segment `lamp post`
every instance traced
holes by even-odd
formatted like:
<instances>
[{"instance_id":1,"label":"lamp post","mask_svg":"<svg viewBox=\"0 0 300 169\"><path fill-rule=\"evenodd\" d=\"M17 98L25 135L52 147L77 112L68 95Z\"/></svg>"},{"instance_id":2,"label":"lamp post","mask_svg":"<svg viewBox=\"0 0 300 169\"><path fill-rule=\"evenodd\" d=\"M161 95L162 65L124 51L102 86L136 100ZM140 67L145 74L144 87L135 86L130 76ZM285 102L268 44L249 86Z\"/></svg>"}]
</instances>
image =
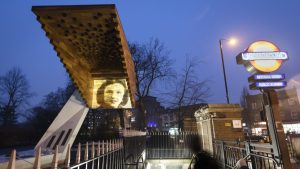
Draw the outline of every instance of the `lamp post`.
<instances>
[{"instance_id":1,"label":"lamp post","mask_svg":"<svg viewBox=\"0 0 300 169\"><path fill-rule=\"evenodd\" d=\"M237 42L236 41L235 39L229 39L231 40L225 39L220 39L219 42L220 51L221 55L222 63L223 72L225 87L226 94L227 104L231 104L230 103L228 92L227 82L226 75L225 67L224 63L224 59L222 45L222 41L227 41L232 45L233 45Z\"/></svg>"}]
</instances>

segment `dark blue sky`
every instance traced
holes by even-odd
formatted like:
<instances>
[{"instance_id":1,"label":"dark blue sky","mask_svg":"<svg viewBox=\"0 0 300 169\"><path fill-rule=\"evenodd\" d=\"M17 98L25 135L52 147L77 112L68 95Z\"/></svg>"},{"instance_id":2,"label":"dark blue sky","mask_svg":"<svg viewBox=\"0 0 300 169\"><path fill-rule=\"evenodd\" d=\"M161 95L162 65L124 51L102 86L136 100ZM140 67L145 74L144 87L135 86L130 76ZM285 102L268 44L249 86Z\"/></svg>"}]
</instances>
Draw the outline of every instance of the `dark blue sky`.
<instances>
[{"instance_id":1,"label":"dark blue sky","mask_svg":"<svg viewBox=\"0 0 300 169\"><path fill-rule=\"evenodd\" d=\"M236 64L235 56L255 40L269 40L278 45L281 50L288 52L290 58L281 68L278 72L286 72L288 79L292 79L300 73L300 59L298 50L300 45L300 1L295 0L281 1L277 0L269 1L253 0L249 1L227 0L211 1L191 0L187 1L161 0L142 1L138 0L103 1L99 0L95 1L87 0L78 1L62 0L10 0L1 3L0 8L1 14L0 39L0 76L14 66L19 66L27 76L32 89L36 94L32 101L32 105L38 103L43 96L58 87L62 87L66 84L67 75L53 48L31 10L31 6L36 5L90 4L116 4L126 36L129 41L146 42L152 37L160 39L170 51L170 56L175 61L174 65L176 69L180 69L185 60L187 54L204 62L198 69L199 76L211 80L211 89L213 95L208 101L212 103L226 103L218 39L234 37L240 41L234 47L224 44L224 53L230 99L237 104L243 86L247 86L247 79L249 74L244 67Z\"/></svg>"}]
</instances>

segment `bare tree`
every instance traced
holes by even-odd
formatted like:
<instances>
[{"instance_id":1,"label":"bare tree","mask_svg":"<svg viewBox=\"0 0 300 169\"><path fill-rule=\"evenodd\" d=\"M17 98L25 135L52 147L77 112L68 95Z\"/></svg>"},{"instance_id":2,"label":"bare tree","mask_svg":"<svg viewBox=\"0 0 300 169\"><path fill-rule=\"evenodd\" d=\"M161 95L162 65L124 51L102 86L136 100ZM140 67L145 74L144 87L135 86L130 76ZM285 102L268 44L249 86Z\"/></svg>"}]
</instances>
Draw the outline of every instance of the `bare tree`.
<instances>
[{"instance_id":1,"label":"bare tree","mask_svg":"<svg viewBox=\"0 0 300 169\"><path fill-rule=\"evenodd\" d=\"M251 123L252 123L251 119L250 114L247 103L247 96L251 95L250 94L249 91L247 87L243 87L240 98L240 104L243 109L242 112L242 117L243 121L248 127L248 131L250 134L251 130Z\"/></svg>"},{"instance_id":2,"label":"bare tree","mask_svg":"<svg viewBox=\"0 0 300 169\"><path fill-rule=\"evenodd\" d=\"M250 95L247 87L243 87L240 98L240 102L241 108L242 106L245 110L247 107L247 103L246 98L249 94Z\"/></svg>"},{"instance_id":3,"label":"bare tree","mask_svg":"<svg viewBox=\"0 0 300 169\"><path fill-rule=\"evenodd\" d=\"M164 45L157 39L150 39L150 41L146 44L130 43L130 50L133 57L135 67L137 84L136 82L137 92L136 94L138 102L138 108L139 112L137 115L137 120L139 123L139 128L143 130L146 125L145 112L144 98L148 96L156 83L169 77L173 75L173 72L171 68L172 62L169 57L169 53L166 49Z\"/></svg>"},{"instance_id":4,"label":"bare tree","mask_svg":"<svg viewBox=\"0 0 300 169\"><path fill-rule=\"evenodd\" d=\"M181 112L182 107L192 105L203 103L204 103L209 96L210 96L209 87L207 83L210 81L206 80L202 80L198 77L202 77L197 73L197 66L198 68L201 62L194 58L191 60L187 56L185 66L182 71L178 74L178 78L176 79L174 84L175 84L174 88L170 93L171 99L171 105L177 110L178 124L180 129L184 128L183 127L184 114L185 113Z\"/></svg>"},{"instance_id":5,"label":"bare tree","mask_svg":"<svg viewBox=\"0 0 300 169\"><path fill-rule=\"evenodd\" d=\"M36 129L34 130L37 139L40 139L44 133L51 124L68 100L74 91L75 87L70 79L69 78L66 85L67 86L63 88L59 88L56 90L51 92L44 96L43 100L37 105L33 107L27 111L27 123Z\"/></svg>"},{"instance_id":6,"label":"bare tree","mask_svg":"<svg viewBox=\"0 0 300 169\"><path fill-rule=\"evenodd\" d=\"M17 122L17 118L19 114L18 109L22 106L26 104L28 104L28 100L32 95L29 90L30 87L28 82L25 76L20 69L15 67L8 71L5 75L0 77L0 116L3 127L4 126L16 123Z\"/></svg>"}]
</instances>

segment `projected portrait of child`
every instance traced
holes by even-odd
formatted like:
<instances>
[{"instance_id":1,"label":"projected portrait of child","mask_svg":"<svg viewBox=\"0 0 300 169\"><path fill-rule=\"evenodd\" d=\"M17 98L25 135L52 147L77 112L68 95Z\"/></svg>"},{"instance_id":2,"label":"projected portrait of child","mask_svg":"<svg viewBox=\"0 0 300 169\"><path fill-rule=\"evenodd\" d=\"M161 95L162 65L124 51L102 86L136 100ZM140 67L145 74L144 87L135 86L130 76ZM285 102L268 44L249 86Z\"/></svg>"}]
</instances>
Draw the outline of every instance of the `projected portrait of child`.
<instances>
[{"instance_id":1,"label":"projected portrait of child","mask_svg":"<svg viewBox=\"0 0 300 169\"><path fill-rule=\"evenodd\" d=\"M125 81L117 80L108 80L102 84L98 89L97 94L97 103L101 106L99 107L108 108L121 108L127 104L128 100L128 91L124 82Z\"/></svg>"}]
</instances>

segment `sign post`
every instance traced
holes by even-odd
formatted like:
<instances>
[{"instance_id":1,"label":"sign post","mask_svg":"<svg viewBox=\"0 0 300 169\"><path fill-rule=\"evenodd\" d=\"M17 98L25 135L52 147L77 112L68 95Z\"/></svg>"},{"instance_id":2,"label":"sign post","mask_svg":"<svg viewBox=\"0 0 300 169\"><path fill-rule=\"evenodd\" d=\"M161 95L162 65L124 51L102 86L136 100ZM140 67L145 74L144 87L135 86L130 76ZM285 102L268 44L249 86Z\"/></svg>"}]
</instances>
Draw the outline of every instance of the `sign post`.
<instances>
[{"instance_id":1,"label":"sign post","mask_svg":"<svg viewBox=\"0 0 300 169\"><path fill-rule=\"evenodd\" d=\"M291 166L287 148L281 120L278 107L278 99L274 89L282 88L286 86L286 82L281 80L285 79L285 74L269 74L271 73L279 69L279 68L283 62L288 59L287 53L280 51L278 47L274 44L270 42L266 41L256 41L249 46L246 51L239 54L236 58L237 64L243 64L246 68L253 75L248 78L250 89L255 90L259 90L262 92L264 103L264 110L266 118L268 130L270 136L272 140L271 143L276 162L278 166L276 168L291 168Z\"/></svg>"}]
</instances>

